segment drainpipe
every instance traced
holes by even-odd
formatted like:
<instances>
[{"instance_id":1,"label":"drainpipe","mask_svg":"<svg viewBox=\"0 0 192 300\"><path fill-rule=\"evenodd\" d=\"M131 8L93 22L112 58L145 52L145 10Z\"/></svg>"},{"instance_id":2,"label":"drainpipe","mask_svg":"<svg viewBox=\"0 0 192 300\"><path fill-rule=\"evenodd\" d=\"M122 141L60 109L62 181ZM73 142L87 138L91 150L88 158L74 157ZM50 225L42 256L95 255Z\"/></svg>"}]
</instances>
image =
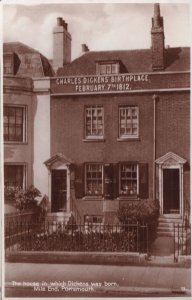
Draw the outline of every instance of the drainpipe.
<instances>
[{"instance_id":1,"label":"drainpipe","mask_svg":"<svg viewBox=\"0 0 192 300\"><path fill-rule=\"evenodd\" d=\"M153 116L154 122L153 139L153 198L155 201L156 197L156 166L155 162L156 158L156 102L158 101L158 97L155 93L152 97L153 101Z\"/></svg>"}]
</instances>

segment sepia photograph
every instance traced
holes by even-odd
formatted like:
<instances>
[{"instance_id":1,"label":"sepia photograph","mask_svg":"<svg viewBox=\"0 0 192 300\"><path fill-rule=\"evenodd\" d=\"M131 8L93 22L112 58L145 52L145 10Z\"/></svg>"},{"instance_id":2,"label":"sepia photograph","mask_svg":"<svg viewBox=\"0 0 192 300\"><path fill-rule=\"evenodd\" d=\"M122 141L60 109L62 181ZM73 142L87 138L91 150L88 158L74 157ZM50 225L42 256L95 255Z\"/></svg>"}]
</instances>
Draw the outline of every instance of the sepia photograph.
<instances>
[{"instance_id":1,"label":"sepia photograph","mask_svg":"<svg viewBox=\"0 0 192 300\"><path fill-rule=\"evenodd\" d=\"M1 127L2 136L1 149L4 154L1 158L2 218L2 299L53 298L136 298L183 297L191 300L191 198L190 151L191 47L191 1L160 1L156 3L152 1L106 1L102 3L95 1L9 1L3 0L1 4L2 16L2 56Z\"/></svg>"}]
</instances>

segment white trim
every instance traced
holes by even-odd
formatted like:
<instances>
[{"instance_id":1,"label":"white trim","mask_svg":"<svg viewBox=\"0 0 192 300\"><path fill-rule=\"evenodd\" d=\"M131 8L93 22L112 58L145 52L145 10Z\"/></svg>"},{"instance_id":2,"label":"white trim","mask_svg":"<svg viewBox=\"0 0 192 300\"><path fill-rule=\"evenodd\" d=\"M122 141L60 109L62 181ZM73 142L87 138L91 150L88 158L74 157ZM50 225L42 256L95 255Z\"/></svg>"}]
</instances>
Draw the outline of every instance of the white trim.
<instances>
[{"instance_id":1,"label":"white trim","mask_svg":"<svg viewBox=\"0 0 192 300\"><path fill-rule=\"evenodd\" d=\"M142 93L153 93L170 92L177 92L190 91L190 87L185 87L187 88L176 88L158 89L141 89L135 90L117 91L106 91L100 92L102 91L96 92L81 92L63 93L51 93L50 95L51 97L70 96L86 95L103 94L121 94Z\"/></svg>"},{"instance_id":2,"label":"white trim","mask_svg":"<svg viewBox=\"0 0 192 300\"><path fill-rule=\"evenodd\" d=\"M71 207L70 202L70 170L68 165L66 164L61 164L61 165L54 167L53 165L49 171L49 184L48 182L49 188L49 199L51 199L51 204L52 202L52 191L51 187L52 181L52 170L66 170L67 172L67 194L66 198L67 196L66 202L67 200L66 207L66 212L70 212Z\"/></svg>"},{"instance_id":3,"label":"white trim","mask_svg":"<svg viewBox=\"0 0 192 300\"><path fill-rule=\"evenodd\" d=\"M168 153L161 157L156 160L156 164L158 164L159 172L159 198L160 210L160 214L165 214L163 213L164 209L163 204L164 204L163 193L163 170L168 169L178 169L179 171L179 199L180 203L179 212L178 216L183 216L183 166L186 162L187 161L174 153L170 152L168 152Z\"/></svg>"}]
</instances>

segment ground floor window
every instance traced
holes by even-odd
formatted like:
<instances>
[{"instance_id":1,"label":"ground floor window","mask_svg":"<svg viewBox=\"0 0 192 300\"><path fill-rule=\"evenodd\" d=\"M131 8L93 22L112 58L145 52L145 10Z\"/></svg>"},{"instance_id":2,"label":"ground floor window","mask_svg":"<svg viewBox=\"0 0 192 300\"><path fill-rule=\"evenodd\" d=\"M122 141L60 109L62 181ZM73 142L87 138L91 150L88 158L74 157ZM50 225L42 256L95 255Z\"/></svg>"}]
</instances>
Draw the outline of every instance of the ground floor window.
<instances>
[{"instance_id":1,"label":"ground floor window","mask_svg":"<svg viewBox=\"0 0 192 300\"><path fill-rule=\"evenodd\" d=\"M102 224L103 222L103 217L99 215L85 215L84 217L84 221L85 223L98 224Z\"/></svg>"},{"instance_id":2,"label":"ground floor window","mask_svg":"<svg viewBox=\"0 0 192 300\"><path fill-rule=\"evenodd\" d=\"M119 197L129 198L134 199L147 199L149 195L149 172L149 168L148 163L128 161L123 162L111 163L88 163L77 165L75 168L75 188L76 198L82 198L87 196L94 199L95 196L99 196L98 199L102 199L102 197L106 199L115 199Z\"/></svg>"},{"instance_id":3,"label":"ground floor window","mask_svg":"<svg viewBox=\"0 0 192 300\"><path fill-rule=\"evenodd\" d=\"M103 189L103 168L102 164L96 163L88 163L90 164L86 164L86 169L85 167L86 175L86 186L85 184L86 194L89 195L102 195Z\"/></svg>"},{"instance_id":4,"label":"ground floor window","mask_svg":"<svg viewBox=\"0 0 192 300\"><path fill-rule=\"evenodd\" d=\"M5 187L20 188L24 188L25 182L24 183L25 177L25 166L23 165L5 165L4 168L4 183Z\"/></svg>"},{"instance_id":5,"label":"ground floor window","mask_svg":"<svg viewBox=\"0 0 192 300\"><path fill-rule=\"evenodd\" d=\"M137 195L138 185L138 168L137 164L127 163L121 163L120 166L120 187L119 191L120 195L124 195L135 196Z\"/></svg>"}]
</instances>

